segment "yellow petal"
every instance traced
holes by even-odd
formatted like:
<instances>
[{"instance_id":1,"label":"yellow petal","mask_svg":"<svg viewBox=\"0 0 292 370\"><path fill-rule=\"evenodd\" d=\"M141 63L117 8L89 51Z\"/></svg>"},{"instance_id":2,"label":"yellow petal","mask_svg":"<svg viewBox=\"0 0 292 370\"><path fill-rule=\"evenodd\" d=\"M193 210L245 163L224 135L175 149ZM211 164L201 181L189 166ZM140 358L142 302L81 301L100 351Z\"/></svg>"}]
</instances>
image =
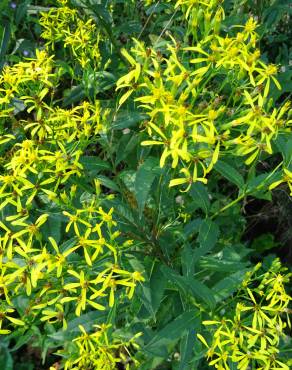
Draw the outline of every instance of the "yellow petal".
<instances>
[{"instance_id":1,"label":"yellow petal","mask_svg":"<svg viewBox=\"0 0 292 370\"><path fill-rule=\"evenodd\" d=\"M154 145L163 145L164 143L160 141L158 141L152 140L154 141L149 140L147 141L145 141L141 142L142 147L143 146Z\"/></svg>"},{"instance_id":2,"label":"yellow petal","mask_svg":"<svg viewBox=\"0 0 292 370\"><path fill-rule=\"evenodd\" d=\"M177 178L179 179L174 179L170 181L169 186L170 187L171 187L183 184L188 182L188 179L184 178Z\"/></svg>"}]
</instances>

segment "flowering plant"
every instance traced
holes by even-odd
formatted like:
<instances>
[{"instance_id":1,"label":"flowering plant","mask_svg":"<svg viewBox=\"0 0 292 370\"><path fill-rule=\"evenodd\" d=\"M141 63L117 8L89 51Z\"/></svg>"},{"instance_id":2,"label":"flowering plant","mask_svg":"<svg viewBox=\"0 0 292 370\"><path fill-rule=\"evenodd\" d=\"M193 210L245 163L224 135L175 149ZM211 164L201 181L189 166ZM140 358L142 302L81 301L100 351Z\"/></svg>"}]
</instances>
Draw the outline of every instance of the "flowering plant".
<instances>
[{"instance_id":1,"label":"flowering plant","mask_svg":"<svg viewBox=\"0 0 292 370\"><path fill-rule=\"evenodd\" d=\"M267 202L273 208L275 194L282 193L288 200L292 193L291 109L278 63L268 61L260 47L260 24L256 16L248 16L244 22L234 22L234 6L222 1L144 1L47 0L38 5L29 1L3 4L4 16L21 25L24 37L30 31L30 48L24 50L26 39L11 48L13 40L9 37L19 31L7 25L3 28L0 55L0 318L0 363L3 369L22 368L22 358L45 369L172 369L187 370L214 367L218 369L289 369L290 294L288 286L290 274L275 255L279 244L286 242L271 233L248 238L250 212L249 205L252 201ZM129 20L126 28L123 17Z\"/></svg>"}]
</instances>

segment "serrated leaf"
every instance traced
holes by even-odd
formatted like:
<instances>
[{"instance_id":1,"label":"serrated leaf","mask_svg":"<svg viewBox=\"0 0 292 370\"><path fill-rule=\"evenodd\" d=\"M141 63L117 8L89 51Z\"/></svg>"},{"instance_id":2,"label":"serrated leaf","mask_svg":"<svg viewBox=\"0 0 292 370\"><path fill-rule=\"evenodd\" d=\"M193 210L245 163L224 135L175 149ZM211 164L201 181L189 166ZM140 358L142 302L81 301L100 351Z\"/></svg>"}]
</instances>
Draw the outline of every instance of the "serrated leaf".
<instances>
[{"instance_id":1,"label":"serrated leaf","mask_svg":"<svg viewBox=\"0 0 292 370\"><path fill-rule=\"evenodd\" d=\"M234 273L229 276L226 277L221 280L212 287L212 289L214 292L214 297L217 303L221 302L222 300L227 298L228 297L236 291L240 285L243 279L245 274L248 269L241 269L241 270Z\"/></svg>"},{"instance_id":2,"label":"serrated leaf","mask_svg":"<svg viewBox=\"0 0 292 370\"><path fill-rule=\"evenodd\" d=\"M203 210L205 214L209 214L208 213L210 206L209 193L208 195L207 189L204 185L198 182L197 182L193 184L192 185L189 191L190 194L195 203Z\"/></svg>"},{"instance_id":3,"label":"serrated leaf","mask_svg":"<svg viewBox=\"0 0 292 370\"><path fill-rule=\"evenodd\" d=\"M128 111L122 111L118 113L113 122L113 129L118 129L118 130L135 126L140 122L148 118L149 117L145 114L139 113L141 112L130 111L126 110Z\"/></svg>"},{"instance_id":4,"label":"serrated leaf","mask_svg":"<svg viewBox=\"0 0 292 370\"><path fill-rule=\"evenodd\" d=\"M161 303L166 286L166 280L161 278L162 275L161 268L160 264L155 264L155 265L150 278L151 299L152 307L154 314L156 313Z\"/></svg>"},{"instance_id":5,"label":"serrated leaf","mask_svg":"<svg viewBox=\"0 0 292 370\"><path fill-rule=\"evenodd\" d=\"M208 287L203 283L199 281L199 280L192 277L187 277L187 282L190 287L193 294L195 298L200 299L201 301L206 303L210 309L214 309L216 305L216 302L214 298L214 294L213 290Z\"/></svg>"},{"instance_id":6,"label":"serrated leaf","mask_svg":"<svg viewBox=\"0 0 292 370\"><path fill-rule=\"evenodd\" d=\"M98 172L103 170L107 170L111 168L110 164L107 162L95 156L83 156L80 158L80 162L86 170L91 171Z\"/></svg>"},{"instance_id":7,"label":"serrated leaf","mask_svg":"<svg viewBox=\"0 0 292 370\"><path fill-rule=\"evenodd\" d=\"M165 279L161 279L162 274L159 263L156 263L153 268L151 274L150 279L142 284L142 289L143 295L141 299L145 307L151 316L155 319L155 315L161 303L166 286L167 281Z\"/></svg>"},{"instance_id":8,"label":"serrated leaf","mask_svg":"<svg viewBox=\"0 0 292 370\"><path fill-rule=\"evenodd\" d=\"M195 324L196 320L200 313L198 310L192 310L183 313L168 324L156 334L154 336L148 344L144 348L144 350L152 354L160 354L159 349L164 346L168 345L168 344L177 342L185 332Z\"/></svg>"},{"instance_id":9,"label":"serrated leaf","mask_svg":"<svg viewBox=\"0 0 292 370\"><path fill-rule=\"evenodd\" d=\"M176 286L177 286L178 290L187 295L192 294L194 298L199 299L201 303L205 303L210 309L214 308L216 303L213 296L214 294L211 289L207 287L204 283L202 283L197 279L190 277L182 276L172 269L164 265L160 267L164 276L169 280Z\"/></svg>"},{"instance_id":10,"label":"serrated leaf","mask_svg":"<svg viewBox=\"0 0 292 370\"><path fill-rule=\"evenodd\" d=\"M206 257L200 258L199 265L202 269L207 269L208 271L217 272L230 272L228 273L235 272L241 270L246 267L246 263L242 262L238 262L233 260L228 260L225 256L225 258L220 259L213 257L210 256Z\"/></svg>"},{"instance_id":11,"label":"serrated leaf","mask_svg":"<svg viewBox=\"0 0 292 370\"><path fill-rule=\"evenodd\" d=\"M190 370L189 363L192 358L193 354L195 335L195 331L194 329L190 329L186 335L182 339L180 345L180 357L179 370Z\"/></svg>"},{"instance_id":12,"label":"serrated leaf","mask_svg":"<svg viewBox=\"0 0 292 370\"><path fill-rule=\"evenodd\" d=\"M126 204L116 200L117 201L112 201L111 204L114 208L115 212L115 215L119 218L120 226L127 225L128 228L128 224L129 225L134 227L133 231L137 232L136 228L138 227L137 222L139 217L135 217L136 215L130 207L126 206Z\"/></svg>"},{"instance_id":13,"label":"serrated leaf","mask_svg":"<svg viewBox=\"0 0 292 370\"><path fill-rule=\"evenodd\" d=\"M98 179L102 185L110 189L118 192L120 191L118 185L112 180L107 177L102 175L98 175L97 177L96 175L96 179Z\"/></svg>"},{"instance_id":14,"label":"serrated leaf","mask_svg":"<svg viewBox=\"0 0 292 370\"><path fill-rule=\"evenodd\" d=\"M243 188L244 184L244 179L242 175L233 167L227 163L221 160L218 160L214 166L215 170L228 180L238 186L239 189Z\"/></svg>"},{"instance_id":15,"label":"serrated leaf","mask_svg":"<svg viewBox=\"0 0 292 370\"><path fill-rule=\"evenodd\" d=\"M152 186L154 180L157 174L157 170L156 172L154 168L158 168L158 162L155 158L149 157L144 162L138 169L135 180L135 195L138 205L139 217L141 218L146 202Z\"/></svg>"},{"instance_id":16,"label":"serrated leaf","mask_svg":"<svg viewBox=\"0 0 292 370\"><path fill-rule=\"evenodd\" d=\"M198 219L195 219L185 225L183 234L187 237L189 237L196 233L198 233L202 222L203 220L200 218L196 218Z\"/></svg>"},{"instance_id":17,"label":"serrated leaf","mask_svg":"<svg viewBox=\"0 0 292 370\"><path fill-rule=\"evenodd\" d=\"M199 231L198 240L200 247L195 250L194 253L194 263L197 263L201 257L211 251L215 245L218 239L219 233L219 229L218 225L209 219L206 219L201 222Z\"/></svg>"},{"instance_id":18,"label":"serrated leaf","mask_svg":"<svg viewBox=\"0 0 292 370\"><path fill-rule=\"evenodd\" d=\"M116 166L122 161L137 147L140 140L140 138L138 134L133 134L135 135L131 135L130 138L125 138L127 139L127 143L125 147L125 145L119 145L119 146L116 153L116 159L115 164ZM122 141L121 139L121 144L125 144Z\"/></svg>"},{"instance_id":19,"label":"serrated leaf","mask_svg":"<svg viewBox=\"0 0 292 370\"><path fill-rule=\"evenodd\" d=\"M193 275L194 271L194 264L193 255L193 251L191 247L188 243L185 243L182 250L181 255L181 263L184 277L185 276L189 276Z\"/></svg>"}]
</instances>

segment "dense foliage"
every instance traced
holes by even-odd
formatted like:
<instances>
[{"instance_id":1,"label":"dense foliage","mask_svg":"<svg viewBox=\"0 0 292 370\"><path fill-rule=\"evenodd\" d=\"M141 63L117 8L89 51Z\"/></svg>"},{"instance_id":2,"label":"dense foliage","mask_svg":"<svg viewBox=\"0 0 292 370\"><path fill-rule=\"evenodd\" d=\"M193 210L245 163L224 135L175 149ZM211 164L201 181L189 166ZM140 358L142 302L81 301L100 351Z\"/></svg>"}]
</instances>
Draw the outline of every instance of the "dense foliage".
<instances>
[{"instance_id":1,"label":"dense foliage","mask_svg":"<svg viewBox=\"0 0 292 370\"><path fill-rule=\"evenodd\" d=\"M292 146L290 96L291 88L290 5L285 1L212 0L136 1L57 0L9 2L5 0L0 3L2 22L0 28L0 264L0 364L2 370L57 369L103 370L124 369L232 369L287 369L291 366L290 279L288 247L292 240Z\"/></svg>"}]
</instances>

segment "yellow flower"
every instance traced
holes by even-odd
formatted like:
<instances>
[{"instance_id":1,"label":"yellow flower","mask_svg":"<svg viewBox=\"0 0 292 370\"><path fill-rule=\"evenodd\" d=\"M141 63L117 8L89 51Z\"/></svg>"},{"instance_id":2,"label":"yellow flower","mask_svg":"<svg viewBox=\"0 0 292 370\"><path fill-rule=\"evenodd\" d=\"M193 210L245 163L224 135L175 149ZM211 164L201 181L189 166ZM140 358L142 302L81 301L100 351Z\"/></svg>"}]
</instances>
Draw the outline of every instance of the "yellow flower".
<instances>
[{"instance_id":1,"label":"yellow flower","mask_svg":"<svg viewBox=\"0 0 292 370\"><path fill-rule=\"evenodd\" d=\"M185 176L184 178L180 178L174 179L170 181L169 187L171 187L183 184L188 184L188 185L184 191L185 192L187 192L190 188L193 183L197 181L198 181L202 182L206 184L207 183L207 179L204 177L198 177L197 174L197 168L195 164L193 175L191 175L190 171L186 168L181 169L180 172L181 174L182 172Z\"/></svg>"},{"instance_id":2,"label":"yellow flower","mask_svg":"<svg viewBox=\"0 0 292 370\"><path fill-rule=\"evenodd\" d=\"M64 307L60 304L56 304L55 309L55 310L50 309L46 309L42 311L42 315L44 315L39 319L42 321L46 321L50 323L62 322L63 327L63 331L67 329L67 323L65 318Z\"/></svg>"},{"instance_id":3,"label":"yellow flower","mask_svg":"<svg viewBox=\"0 0 292 370\"><path fill-rule=\"evenodd\" d=\"M1 221L0 222L0 228L4 230L5 231L4 235L0 237L0 241L2 249L5 250L5 253L8 259L8 260L12 260L14 252L14 248L13 247L15 242L16 242L21 245L24 243L20 237L22 235L20 235L13 231L9 228Z\"/></svg>"},{"instance_id":4,"label":"yellow flower","mask_svg":"<svg viewBox=\"0 0 292 370\"><path fill-rule=\"evenodd\" d=\"M266 83L264 91L264 97L267 97L269 93L271 80L272 80L278 89L281 90L281 86L275 76L277 73L277 66L272 64L268 65L266 65L263 63L259 61L259 64L263 67L261 68L256 68L256 71L260 74L260 78L258 80L256 84L260 85L265 82Z\"/></svg>"},{"instance_id":5,"label":"yellow flower","mask_svg":"<svg viewBox=\"0 0 292 370\"><path fill-rule=\"evenodd\" d=\"M17 238L23 235L28 234L30 240L36 235L39 233L39 229L47 220L49 215L44 213L45 214L40 215L34 223L28 223L24 222L29 218L27 216L17 220L10 222L14 226L19 226L23 229L19 231L14 234L14 238Z\"/></svg>"},{"instance_id":6,"label":"yellow flower","mask_svg":"<svg viewBox=\"0 0 292 370\"><path fill-rule=\"evenodd\" d=\"M85 277L84 270L79 273L72 270L68 270L68 273L77 279L80 282L73 283L69 283L64 285L64 289L70 291L68 292L76 293L76 289L79 293L78 295L71 297L66 297L61 299L61 304L68 302L76 301L76 305L75 314L80 317L81 311L86 310L86 304L88 304L94 308L98 310L105 310L105 307L102 305L93 301L92 298L90 299L87 298L87 293L91 290L91 285L95 285L104 281L105 280L101 275L97 278L93 280L87 280ZM102 291L98 296L103 296Z\"/></svg>"},{"instance_id":7,"label":"yellow flower","mask_svg":"<svg viewBox=\"0 0 292 370\"><path fill-rule=\"evenodd\" d=\"M3 322L5 319L9 321L15 325L22 326L26 325L25 324L25 322L19 319L12 316L10 315L13 314L15 311L15 309L11 308L8 308L4 309L0 309L0 334L8 334L12 331L8 329L2 329Z\"/></svg>"},{"instance_id":8,"label":"yellow flower","mask_svg":"<svg viewBox=\"0 0 292 370\"><path fill-rule=\"evenodd\" d=\"M79 216L82 211L77 210L76 214L74 215L73 215L66 211L63 211L63 214L69 218L69 224L68 222L65 231L68 232L69 232L71 226L73 223L73 227L76 234L79 235L79 232L78 223L85 225L87 228L91 228L91 224L88 222L84 220Z\"/></svg>"},{"instance_id":9,"label":"yellow flower","mask_svg":"<svg viewBox=\"0 0 292 370\"><path fill-rule=\"evenodd\" d=\"M275 188L281 184L283 183L287 183L288 186L290 191L290 196L292 196L292 171L290 171L286 168L283 169L283 174L282 179L274 182L269 186L270 191L271 190Z\"/></svg>"},{"instance_id":10,"label":"yellow flower","mask_svg":"<svg viewBox=\"0 0 292 370\"><path fill-rule=\"evenodd\" d=\"M237 302L234 315L230 314L231 319L213 320L202 321L204 325L214 327L211 331L212 337L212 343L209 345L204 336L198 333L197 336L202 343L208 348L207 356L209 361L209 365L213 365L217 368L226 369L234 362L239 370L247 370L250 366L254 366L258 369L282 368L287 370L287 365L277 359L277 355L279 351L278 347L280 342L280 338L285 335L283 331L286 325L281 316L292 298L285 293L284 282L289 283L289 275L280 274L279 272L283 270L277 259L273 261L270 270L264 273L257 273L262 266L258 265L248 273L239 293L240 300ZM248 287L247 281L252 282L253 289ZM272 298L280 295L284 298L277 300Z\"/></svg>"},{"instance_id":11,"label":"yellow flower","mask_svg":"<svg viewBox=\"0 0 292 370\"><path fill-rule=\"evenodd\" d=\"M52 255L51 257L52 261L50 261L49 267L48 271L55 269L56 267L57 271L57 277L61 277L62 276L63 266L65 266L67 262L66 258L78 248L78 246L75 246L68 249L65 252L61 253L59 248L54 238L50 237L48 238L56 254Z\"/></svg>"}]
</instances>

